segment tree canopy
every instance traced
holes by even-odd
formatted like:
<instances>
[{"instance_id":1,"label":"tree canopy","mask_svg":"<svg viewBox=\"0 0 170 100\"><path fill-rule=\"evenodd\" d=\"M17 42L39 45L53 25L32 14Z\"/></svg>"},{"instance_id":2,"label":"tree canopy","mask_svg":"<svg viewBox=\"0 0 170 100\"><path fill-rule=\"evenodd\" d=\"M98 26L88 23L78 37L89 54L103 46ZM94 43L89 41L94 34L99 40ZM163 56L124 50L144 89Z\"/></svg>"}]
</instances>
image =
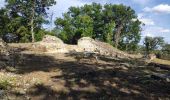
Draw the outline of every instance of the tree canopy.
<instances>
[{"instance_id":1,"label":"tree canopy","mask_svg":"<svg viewBox=\"0 0 170 100\"><path fill-rule=\"evenodd\" d=\"M56 27L55 27L53 32L57 32L55 31L61 32L57 35L66 43L72 44L76 44L78 39L82 37L90 37L94 39L97 39L101 41L109 43L119 49L129 51L133 51L137 49L141 38L141 22L137 18L135 11L130 7L122 4L116 5L118 4L108 4L102 5L97 3L93 3L89 5L87 4L80 7L70 7L67 12L63 13L63 17L55 19L55 23ZM48 23L47 16L47 12L48 8L56 3L55 0L6 0L7 5L2 9L0 9L0 17L1 23L0 30L0 34L13 33L20 37L20 42L27 42L41 40L42 36L46 33L50 33L43 29L42 25Z\"/></svg>"},{"instance_id":2,"label":"tree canopy","mask_svg":"<svg viewBox=\"0 0 170 100\"><path fill-rule=\"evenodd\" d=\"M146 54L150 54L151 53L155 50L161 49L163 46L165 42L164 41L163 37L147 37L149 36L145 37L144 41L144 45L146 52Z\"/></svg>"},{"instance_id":3,"label":"tree canopy","mask_svg":"<svg viewBox=\"0 0 170 100\"><path fill-rule=\"evenodd\" d=\"M81 37L86 36L91 37L94 39L98 39L102 41L107 42L118 48L122 49L123 50L134 50L136 49L141 37L141 26L140 28L141 23L137 18L135 11L131 8L127 6L120 4L121 5L106 4L103 6L99 4L95 3L90 4L92 5L85 5L81 7L70 7L68 12L67 12L63 14L63 18L57 18L55 22L56 28L60 29L61 31L59 37L65 41L63 42L74 44L76 44L77 40Z\"/></svg>"},{"instance_id":4,"label":"tree canopy","mask_svg":"<svg viewBox=\"0 0 170 100\"><path fill-rule=\"evenodd\" d=\"M6 30L1 32L4 34L10 32L16 34L21 37L21 40L19 41L26 42L32 41L33 42L38 39L41 33L43 28L42 27L43 24L49 22L46 20L47 14L47 12L48 8L56 3L55 0L6 0L7 5L6 5L4 9L1 9L0 13L2 14L0 18L0 20L3 20L5 25L6 29L0 28L2 30ZM3 17L4 16L6 17ZM39 33L40 31L40 34Z\"/></svg>"}]
</instances>

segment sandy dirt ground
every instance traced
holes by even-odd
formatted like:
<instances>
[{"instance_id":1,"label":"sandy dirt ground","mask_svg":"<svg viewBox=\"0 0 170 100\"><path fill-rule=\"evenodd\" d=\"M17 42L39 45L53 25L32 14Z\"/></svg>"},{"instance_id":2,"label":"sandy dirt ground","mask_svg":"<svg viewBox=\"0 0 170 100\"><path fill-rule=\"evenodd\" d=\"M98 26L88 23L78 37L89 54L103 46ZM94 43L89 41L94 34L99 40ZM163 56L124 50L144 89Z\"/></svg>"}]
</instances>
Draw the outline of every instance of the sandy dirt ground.
<instances>
[{"instance_id":1,"label":"sandy dirt ground","mask_svg":"<svg viewBox=\"0 0 170 100\"><path fill-rule=\"evenodd\" d=\"M96 63L95 59L83 58L79 61L73 56L68 54L56 53L50 53L38 52L22 49L22 63L18 63L12 72L10 68L5 70L3 68L0 73L1 78L4 77L11 78L12 85L8 89L4 90L3 99L16 100L94 100L108 100L112 99L123 100L137 100L135 99L144 100L170 100L170 83L166 80L161 79L153 77L151 73L170 73L170 71L162 69L156 68L154 66L146 64L142 59L121 59L113 58L99 57L99 61L100 62Z\"/></svg>"}]
</instances>

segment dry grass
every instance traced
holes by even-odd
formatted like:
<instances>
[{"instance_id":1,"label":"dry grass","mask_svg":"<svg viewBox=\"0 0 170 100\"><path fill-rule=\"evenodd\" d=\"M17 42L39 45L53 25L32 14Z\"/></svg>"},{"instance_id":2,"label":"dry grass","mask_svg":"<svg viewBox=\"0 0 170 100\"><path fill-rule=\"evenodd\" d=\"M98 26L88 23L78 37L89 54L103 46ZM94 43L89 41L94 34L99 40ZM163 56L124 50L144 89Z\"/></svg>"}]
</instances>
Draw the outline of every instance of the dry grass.
<instances>
[{"instance_id":1,"label":"dry grass","mask_svg":"<svg viewBox=\"0 0 170 100\"><path fill-rule=\"evenodd\" d=\"M168 60L164 60L156 58L151 61L151 62L159 64L168 65L170 65L170 61Z\"/></svg>"}]
</instances>

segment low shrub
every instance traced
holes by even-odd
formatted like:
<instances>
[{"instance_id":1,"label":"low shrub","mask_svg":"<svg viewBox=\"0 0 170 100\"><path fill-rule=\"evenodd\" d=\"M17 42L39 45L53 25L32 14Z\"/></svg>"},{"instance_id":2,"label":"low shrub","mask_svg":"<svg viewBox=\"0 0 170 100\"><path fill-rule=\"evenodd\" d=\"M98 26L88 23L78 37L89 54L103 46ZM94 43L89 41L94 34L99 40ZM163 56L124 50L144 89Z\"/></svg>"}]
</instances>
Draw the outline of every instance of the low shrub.
<instances>
[{"instance_id":1,"label":"low shrub","mask_svg":"<svg viewBox=\"0 0 170 100\"><path fill-rule=\"evenodd\" d=\"M0 89L5 90L6 90L10 88L15 86L16 82L16 78L12 76L9 76L4 74L0 74Z\"/></svg>"}]
</instances>

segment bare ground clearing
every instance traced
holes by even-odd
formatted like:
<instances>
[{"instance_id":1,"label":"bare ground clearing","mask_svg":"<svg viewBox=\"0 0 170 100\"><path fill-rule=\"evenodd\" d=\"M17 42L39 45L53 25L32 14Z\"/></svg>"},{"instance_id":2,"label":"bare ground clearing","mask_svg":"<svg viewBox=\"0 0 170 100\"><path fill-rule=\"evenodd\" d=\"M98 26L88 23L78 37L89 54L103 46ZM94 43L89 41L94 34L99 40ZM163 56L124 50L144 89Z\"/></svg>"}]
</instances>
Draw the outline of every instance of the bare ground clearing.
<instances>
[{"instance_id":1,"label":"bare ground clearing","mask_svg":"<svg viewBox=\"0 0 170 100\"><path fill-rule=\"evenodd\" d=\"M152 73L161 73L166 74L170 73L170 71L157 68L153 66L148 65L141 59L115 59L100 57L99 63L97 64L92 60L87 59L83 59L79 62L72 56L66 54L58 53L49 53L37 52L31 51L23 47L20 52L24 58L23 63L17 65L13 72L9 72L10 70L3 71L3 69L0 73L0 77L14 77L14 80L12 80L13 84L11 87L4 91L3 97L8 99L23 100L48 100L65 99L76 100L83 99L81 100L88 99L86 100L93 99L103 99L105 100L116 99L120 100L125 99L144 99L153 100L157 99L170 100L170 83L166 80L160 79L152 76ZM16 48L22 48L20 46Z\"/></svg>"}]
</instances>

